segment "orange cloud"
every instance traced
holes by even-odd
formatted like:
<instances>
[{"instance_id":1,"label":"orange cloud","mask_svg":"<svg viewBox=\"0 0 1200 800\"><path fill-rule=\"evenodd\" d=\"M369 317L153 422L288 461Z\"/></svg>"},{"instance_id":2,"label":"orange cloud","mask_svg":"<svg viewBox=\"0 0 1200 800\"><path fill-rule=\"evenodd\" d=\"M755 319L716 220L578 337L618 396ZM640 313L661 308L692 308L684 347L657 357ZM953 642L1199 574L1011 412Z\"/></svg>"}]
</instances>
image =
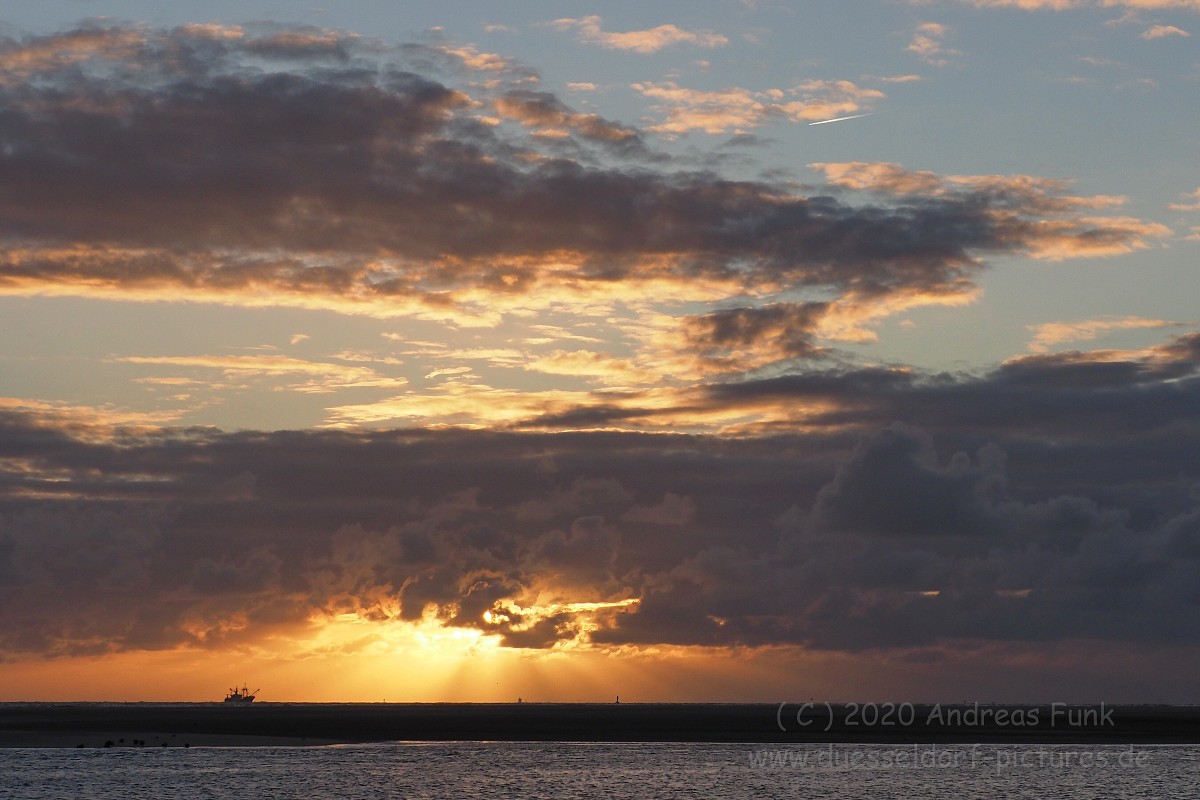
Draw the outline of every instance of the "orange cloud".
<instances>
[{"instance_id":1,"label":"orange cloud","mask_svg":"<svg viewBox=\"0 0 1200 800\"><path fill-rule=\"evenodd\" d=\"M467 69L486 72L499 72L511 69L514 65L510 60L497 54L482 52L472 45L454 46L445 45L438 48L442 53L458 59Z\"/></svg>"},{"instance_id":2,"label":"orange cloud","mask_svg":"<svg viewBox=\"0 0 1200 800\"><path fill-rule=\"evenodd\" d=\"M327 427L344 427L383 423L438 427L482 428L512 425L541 415L558 413L576 405L588 402L589 393L554 390L541 392L499 389L487 385L467 383L452 379L442 383L430 392L423 394L412 392L371 403L339 406L328 408Z\"/></svg>"},{"instance_id":3,"label":"orange cloud","mask_svg":"<svg viewBox=\"0 0 1200 800\"><path fill-rule=\"evenodd\" d=\"M701 381L733 373L746 373L772 366L796 368L802 362L808 369L827 358L837 357L830 345L837 343L869 343L879 339L874 329L884 319L923 306L963 306L977 301L981 291L967 280L915 290L896 290L880 295L847 292L836 300L819 302L769 302L725 308L678 318L666 315L644 316L643 326L625 331L640 342L639 359L649 368L678 381Z\"/></svg>"},{"instance_id":4,"label":"orange cloud","mask_svg":"<svg viewBox=\"0 0 1200 800\"><path fill-rule=\"evenodd\" d=\"M666 121L649 127L655 132L684 133L693 129L714 134L761 126L775 120L793 121L818 120L841 114L852 113L868 108L872 102L886 97L881 91L862 88L849 81L805 81L788 90L772 89L757 91L736 87L715 91L702 91L683 88L671 80L661 83L634 83L633 88L660 103L657 109L666 114Z\"/></svg>"},{"instance_id":5,"label":"orange cloud","mask_svg":"<svg viewBox=\"0 0 1200 800\"><path fill-rule=\"evenodd\" d=\"M532 357L525 366L527 370L551 374L583 377L608 385L651 384L661 381L664 376L648 369L639 366L629 360L615 357L594 351L586 350L567 351L556 350L548 354Z\"/></svg>"},{"instance_id":6,"label":"orange cloud","mask_svg":"<svg viewBox=\"0 0 1200 800\"><path fill-rule=\"evenodd\" d=\"M108 442L121 437L161 432L163 428L179 421L186 411L179 409L164 411L137 411L112 405L94 406L11 397L0 397L0 412L18 413L27 424L37 429L61 431L81 442L97 443Z\"/></svg>"},{"instance_id":7,"label":"orange cloud","mask_svg":"<svg viewBox=\"0 0 1200 800\"><path fill-rule=\"evenodd\" d=\"M708 48L722 47L729 43L727 37L710 31L688 31L671 24L665 24L649 29L619 33L602 31L600 17L594 15L576 19L564 18L553 21L550 25L559 30L577 30L581 40L611 49L627 50L646 54L655 53L665 48L679 44L688 44Z\"/></svg>"},{"instance_id":8,"label":"orange cloud","mask_svg":"<svg viewBox=\"0 0 1200 800\"><path fill-rule=\"evenodd\" d=\"M382 424L430 428L549 430L564 429L733 433L749 424L802 423L805 418L833 407L820 402L795 404L774 397L732 405L702 401L702 391L696 386L582 391L556 390L510 390L453 378L423 392L414 391L371 403L329 407L324 428L374 427ZM591 421L591 410L604 410L596 421Z\"/></svg>"},{"instance_id":9,"label":"orange cloud","mask_svg":"<svg viewBox=\"0 0 1200 800\"><path fill-rule=\"evenodd\" d=\"M1180 9L1200 11L1200 0L961 0L959 1L979 8L1010 7L1025 10L1045 10L1062 11L1074 9L1099 8L1156 9Z\"/></svg>"},{"instance_id":10,"label":"orange cloud","mask_svg":"<svg viewBox=\"0 0 1200 800\"><path fill-rule=\"evenodd\" d=\"M1084 6L1092 0L959 0L961 2L981 8L1000 7L1012 7L1027 10L1039 10L1044 9L1060 11Z\"/></svg>"},{"instance_id":11,"label":"orange cloud","mask_svg":"<svg viewBox=\"0 0 1200 800\"><path fill-rule=\"evenodd\" d=\"M571 111L552 94L545 92L534 92L526 90L513 90L495 100L496 111L501 117L513 119L528 127L563 126L587 138L612 142L622 142L637 139L639 135L636 130L606 120L594 114L582 114ZM542 136L554 131L538 131Z\"/></svg>"},{"instance_id":12,"label":"orange cloud","mask_svg":"<svg viewBox=\"0 0 1200 800\"><path fill-rule=\"evenodd\" d=\"M861 190L878 191L901 195L920 194L931 196L945 196L964 189L982 194L1011 197L1032 209L1047 211L1068 211L1076 209L1100 209L1122 206L1128 198L1112 195L1074 196L1063 194L1071 186L1072 181L1025 175L942 175L928 171L908 170L898 164L882 162L845 162L841 163L814 163L807 166L824 174L827 181L835 185Z\"/></svg>"},{"instance_id":13,"label":"orange cloud","mask_svg":"<svg viewBox=\"0 0 1200 800\"><path fill-rule=\"evenodd\" d=\"M924 62L936 67L944 67L949 65L953 58L962 55L959 51L945 47L944 40L949 30L946 26L939 23L923 23L918 25L912 38L906 49L915 54Z\"/></svg>"},{"instance_id":14,"label":"orange cloud","mask_svg":"<svg viewBox=\"0 0 1200 800\"><path fill-rule=\"evenodd\" d=\"M1073 342L1093 340L1112 331L1154 328L1164 328L1180 326L1185 323L1129 316L1121 318L1087 320L1075 322L1056 322L1027 326L1035 334L1029 345L1029 350L1034 353L1047 353L1055 345Z\"/></svg>"},{"instance_id":15,"label":"orange cloud","mask_svg":"<svg viewBox=\"0 0 1200 800\"><path fill-rule=\"evenodd\" d=\"M897 164L882 162L844 162L840 163L810 163L808 167L822 173L826 181L834 185L857 189L888 192L898 194L910 194L941 191L944 178L932 172L908 170Z\"/></svg>"},{"instance_id":16,"label":"orange cloud","mask_svg":"<svg viewBox=\"0 0 1200 800\"><path fill-rule=\"evenodd\" d=\"M1127 217L1081 217L1073 220L1044 221L1035 226L1026 245L1031 256L1052 261L1084 257L1104 257L1124 254L1149 247L1149 240L1169 236L1173 233L1167 226Z\"/></svg>"},{"instance_id":17,"label":"orange cloud","mask_svg":"<svg viewBox=\"0 0 1200 800\"><path fill-rule=\"evenodd\" d=\"M1190 193L1183 196L1196 202L1180 203L1174 203L1169 205L1170 210L1183 211L1200 211L1200 189Z\"/></svg>"},{"instance_id":18,"label":"orange cloud","mask_svg":"<svg viewBox=\"0 0 1200 800\"><path fill-rule=\"evenodd\" d=\"M1172 235L1168 226L1129 217L1094 217L1077 213L1085 210L1110 208L1122 205L1126 198L1110 195L1076 196L1064 194L1071 182L1025 175L944 176L929 172L907 170L896 164L861 162L831 164L817 163L808 166L823 173L830 183L854 189L884 192L889 194L952 197L959 195L995 198L997 204L988 213L1000 227L1011 230L1022 242L1021 249L1034 257L1050 260L1118 255L1149 247L1150 240Z\"/></svg>"},{"instance_id":19,"label":"orange cloud","mask_svg":"<svg viewBox=\"0 0 1200 800\"><path fill-rule=\"evenodd\" d=\"M134 28L84 28L78 30L47 37L16 47L7 47L0 51L0 85L16 83L34 73L49 70L58 70L95 58L114 60L133 60L141 56L146 44L146 34ZM183 29L190 33L209 36L207 28L188 27Z\"/></svg>"},{"instance_id":20,"label":"orange cloud","mask_svg":"<svg viewBox=\"0 0 1200 800\"><path fill-rule=\"evenodd\" d=\"M373 369L323 362L314 362L283 356L126 356L114 359L123 363L170 366L188 369L216 369L228 375L252 375L275 376L298 375L310 377L310 382L292 387L296 391L327 392L337 389L364 387L397 388L408 384L407 379L382 376Z\"/></svg>"}]
</instances>

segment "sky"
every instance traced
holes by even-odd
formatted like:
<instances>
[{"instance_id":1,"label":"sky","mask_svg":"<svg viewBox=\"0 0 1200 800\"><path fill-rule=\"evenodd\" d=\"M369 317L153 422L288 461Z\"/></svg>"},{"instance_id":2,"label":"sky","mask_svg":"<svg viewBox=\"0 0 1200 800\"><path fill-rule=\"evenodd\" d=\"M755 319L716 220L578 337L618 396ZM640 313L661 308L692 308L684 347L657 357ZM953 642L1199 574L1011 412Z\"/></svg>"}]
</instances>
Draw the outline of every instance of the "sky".
<instances>
[{"instance_id":1,"label":"sky","mask_svg":"<svg viewBox=\"0 0 1200 800\"><path fill-rule=\"evenodd\" d=\"M790 701L1200 702L1200 271L1200 0L849 0L845 2L493 3L0 1L0 700L213 700L242 681L279 701Z\"/></svg>"}]
</instances>

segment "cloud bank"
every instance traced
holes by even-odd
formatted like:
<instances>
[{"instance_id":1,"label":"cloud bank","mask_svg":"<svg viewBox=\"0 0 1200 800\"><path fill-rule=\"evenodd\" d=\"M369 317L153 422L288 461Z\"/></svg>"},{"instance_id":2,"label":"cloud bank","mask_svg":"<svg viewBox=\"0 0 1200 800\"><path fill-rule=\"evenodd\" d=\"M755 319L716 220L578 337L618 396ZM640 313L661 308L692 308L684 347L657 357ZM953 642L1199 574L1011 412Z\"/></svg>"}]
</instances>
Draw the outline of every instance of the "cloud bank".
<instances>
[{"instance_id":1,"label":"cloud bank","mask_svg":"<svg viewBox=\"0 0 1200 800\"><path fill-rule=\"evenodd\" d=\"M498 56L449 45L387 46L328 31L192 26L168 30L102 26L2 43L0 194L0 293L293 306L389 317L408 315L490 326L509 312L601 301L645 305L646 296L675 296L681 301L779 303L789 291L831 296L837 311L947 301L969 292L986 256L1010 254L1052 259L1129 252L1167 233L1161 225L1099 213L1119 200L1070 196L1062 183L1020 176L942 177L893 165L822 165L828 184L812 187L735 180L681 166L654 147L654 131L721 130L856 111L881 94L846 81L812 81L761 96L738 88L708 97L668 84L644 84L642 90L666 103L667 122L646 130L581 112L536 85L536 75Z\"/></svg>"},{"instance_id":2,"label":"cloud bank","mask_svg":"<svg viewBox=\"0 0 1200 800\"><path fill-rule=\"evenodd\" d=\"M794 646L831 651L898 650L954 651L989 640L1031 649L1044 642L1101 641L1113 646L1200 646L1200 512L1195 452L1200 443L1200 337L1188 333L1143 353L1065 353L1021 357L977 378L853 368L708 387L686 398L693 414L702 406L745 412L766 406L792 410L786 427L743 438L609 432L428 431L228 433L136 427L66 408L9 404L0 410L0 644L9 657L71 655L134 649L250 647L274 637L301 639L332 617L421 621L477 630L508 647ZM622 417L588 405L558 421L572 428Z\"/></svg>"}]
</instances>

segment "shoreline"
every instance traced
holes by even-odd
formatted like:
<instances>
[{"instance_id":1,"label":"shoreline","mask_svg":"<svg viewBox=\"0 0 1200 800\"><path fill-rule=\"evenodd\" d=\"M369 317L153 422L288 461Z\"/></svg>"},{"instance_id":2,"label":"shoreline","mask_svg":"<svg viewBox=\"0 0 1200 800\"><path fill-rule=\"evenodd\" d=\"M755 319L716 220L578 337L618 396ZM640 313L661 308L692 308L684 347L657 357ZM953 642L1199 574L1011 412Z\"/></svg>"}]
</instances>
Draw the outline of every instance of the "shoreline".
<instances>
[{"instance_id":1,"label":"shoreline","mask_svg":"<svg viewBox=\"0 0 1200 800\"><path fill-rule=\"evenodd\" d=\"M1200 744L1200 706L1065 705L829 704L508 703L504 704L433 703L389 704L258 703L233 707L218 703L0 703L0 747L203 747L302 746L393 741L500 741L830 743L915 744Z\"/></svg>"},{"instance_id":2,"label":"shoreline","mask_svg":"<svg viewBox=\"0 0 1200 800\"><path fill-rule=\"evenodd\" d=\"M144 749L224 747L298 747L321 746L345 743L335 740L310 739L306 737L197 733L180 735L176 733L114 730L51 730L0 730L0 749Z\"/></svg>"}]
</instances>

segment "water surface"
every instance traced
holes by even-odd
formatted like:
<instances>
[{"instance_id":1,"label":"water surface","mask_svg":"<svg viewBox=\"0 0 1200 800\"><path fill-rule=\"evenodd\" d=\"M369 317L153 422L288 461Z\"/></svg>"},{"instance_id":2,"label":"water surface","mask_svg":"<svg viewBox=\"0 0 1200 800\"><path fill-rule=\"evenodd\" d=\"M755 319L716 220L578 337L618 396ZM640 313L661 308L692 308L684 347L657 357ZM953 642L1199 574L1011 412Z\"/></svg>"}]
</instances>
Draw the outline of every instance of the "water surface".
<instances>
[{"instance_id":1,"label":"water surface","mask_svg":"<svg viewBox=\"0 0 1200 800\"><path fill-rule=\"evenodd\" d=\"M13 749L0 752L0 796L21 800L76 798L126 800L131 797L210 798L335 798L385 800L393 798L710 798L841 798L959 800L963 798L1144 798L1192 800L1200 796L1200 746L888 745L801 745L630 743L439 742L435 743L383 743L311 748L219 748Z\"/></svg>"}]
</instances>

